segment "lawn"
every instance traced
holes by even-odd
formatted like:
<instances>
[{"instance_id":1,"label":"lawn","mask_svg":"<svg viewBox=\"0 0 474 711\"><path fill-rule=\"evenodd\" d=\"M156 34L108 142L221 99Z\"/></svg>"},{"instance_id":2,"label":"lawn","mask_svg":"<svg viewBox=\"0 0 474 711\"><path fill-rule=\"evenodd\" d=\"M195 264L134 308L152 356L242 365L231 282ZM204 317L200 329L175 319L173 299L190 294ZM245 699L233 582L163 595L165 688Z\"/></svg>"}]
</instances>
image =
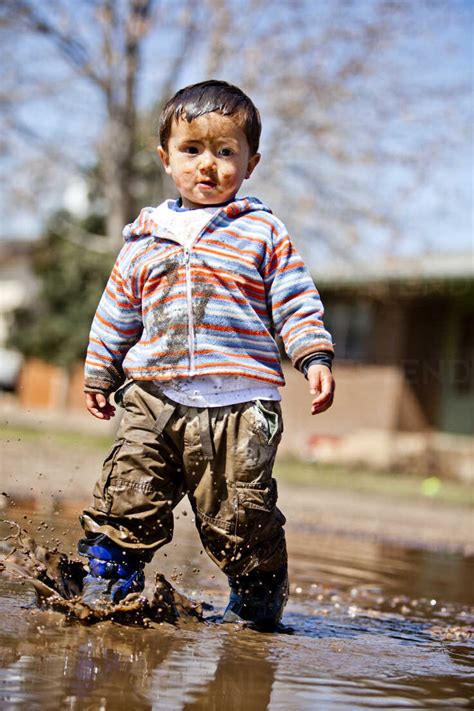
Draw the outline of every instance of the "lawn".
<instances>
[{"instance_id":1,"label":"lawn","mask_svg":"<svg viewBox=\"0 0 474 711\"><path fill-rule=\"evenodd\" d=\"M336 490L357 492L392 497L408 498L412 500L432 498L443 502L474 507L474 486L454 480L444 480L434 477L421 477L417 474L410 475L405 473L372 471L365 469L350 469L346 467L321 464L281 458L277 460L274 471L277 478L288 483L304 486L313 486L328 490Z\"/></svg>"}]
</instances>

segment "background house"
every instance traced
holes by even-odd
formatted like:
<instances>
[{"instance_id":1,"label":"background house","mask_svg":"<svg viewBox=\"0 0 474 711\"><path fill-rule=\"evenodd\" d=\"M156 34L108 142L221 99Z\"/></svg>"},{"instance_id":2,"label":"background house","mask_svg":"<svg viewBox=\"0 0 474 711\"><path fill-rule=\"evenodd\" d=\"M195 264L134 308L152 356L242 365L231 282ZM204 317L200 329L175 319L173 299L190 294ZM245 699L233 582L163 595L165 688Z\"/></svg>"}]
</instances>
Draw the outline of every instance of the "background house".
<instances>
[{"instance_id":1,"label":"background house","mask_svg":"<svg viewBox=\"0 0 474 711\"><path fill-rule=\"evenodd\" d=\"M427 255L421 259L395 260L363 269L338 271L318 279L318 284L324 293L327 316L337 347L338 360L342 363L391 366L402 373L414 400L411 410L416 418L410 418L410 413L401 402L397 426L402 430L428 428L463 434L474 434L474 259L472 254L459 255Z\"/></svg>"},{"instance_id":2,"label":"background house","mask_svg":"<svg viewBox=\"0 0 474 711\"><path fill-rule=\"evenodd\" d=\"M403 468L417 466L429 471L473 477L474 391L474 262L472 253L447 255L429 255L416 259L392 259L388 262L336 267L315 277L326 307L326 322L333 335L337 357L335 367L337 386L335 405L326 413L313 419L302 405L310 396L303 392L301 380L288 363L286 368L287 384L284 393L285 420L287 424L283 447L288 453L299 452L308 457L330 461L370 463L380 466Z\"/></svg>"}]
</instances>

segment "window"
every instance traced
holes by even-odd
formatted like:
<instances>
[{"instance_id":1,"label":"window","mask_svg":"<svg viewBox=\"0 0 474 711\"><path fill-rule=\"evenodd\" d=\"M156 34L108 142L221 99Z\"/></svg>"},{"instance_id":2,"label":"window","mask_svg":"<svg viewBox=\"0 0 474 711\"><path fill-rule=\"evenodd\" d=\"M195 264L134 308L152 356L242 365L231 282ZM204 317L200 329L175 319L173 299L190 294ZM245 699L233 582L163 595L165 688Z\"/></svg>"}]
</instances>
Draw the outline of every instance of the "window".
<instances>
[{"instance_id":1,"label":"window","mask_svg":"<svg viewBox=\"0 0 474 711\"><path fill-rule=\"evenodd\" d=\"M344 302L332 303L328 300L326 304L325 323L332 335L338 360L348 360L362 362L366 361L368 356L369 336L372 324L372 308L368 302Z\"/></svg>"}]
</instances>

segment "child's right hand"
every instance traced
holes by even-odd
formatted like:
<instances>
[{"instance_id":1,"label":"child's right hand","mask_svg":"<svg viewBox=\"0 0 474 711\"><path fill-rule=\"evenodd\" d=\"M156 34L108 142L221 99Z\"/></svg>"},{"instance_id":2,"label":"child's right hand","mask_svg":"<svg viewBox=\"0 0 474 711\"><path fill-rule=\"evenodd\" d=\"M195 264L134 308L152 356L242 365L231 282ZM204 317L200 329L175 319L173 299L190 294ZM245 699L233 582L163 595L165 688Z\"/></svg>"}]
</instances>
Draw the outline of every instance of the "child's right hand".
<instances>
[{"instance_id":1,"label":"child's right hand","mask_svg":"<svg viewBox=\"0 0 474 711\"><path fill-rule=\"evenodd\" d=\"M115 416L115 407L108 402L108 398L102 393L85 393L86 405L88 411L95 417L99 419L108 420Z\"/></svg>"}]
</instances>

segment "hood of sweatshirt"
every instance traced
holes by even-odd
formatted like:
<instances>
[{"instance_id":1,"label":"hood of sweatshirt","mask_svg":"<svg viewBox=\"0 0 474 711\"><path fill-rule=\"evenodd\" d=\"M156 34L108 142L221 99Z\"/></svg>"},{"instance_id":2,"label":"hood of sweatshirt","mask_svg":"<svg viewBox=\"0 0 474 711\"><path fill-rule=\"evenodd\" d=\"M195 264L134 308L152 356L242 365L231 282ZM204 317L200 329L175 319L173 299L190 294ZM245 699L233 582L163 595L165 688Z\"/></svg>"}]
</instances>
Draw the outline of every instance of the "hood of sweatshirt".
<instances>
[{"instance_id":1,"label":"hood of sweatshirt","mask_svg":"<svg viewBox=\"0 0 474 711\"><path fill-rule=\"evenodd\" d=\"M125 227L123 231L123 237L126 242L131 241L144 236L160 236L161 232L160 223L156 220L158 211L173 201L166 201L157 207L146 207L142 209L137 219ZM216 211L216 215L225 214L229 219L234 219L250 212L261 211L272 213L271 209L256 197L242 197L226 204Z\"/></svg>"}]
</instances>

